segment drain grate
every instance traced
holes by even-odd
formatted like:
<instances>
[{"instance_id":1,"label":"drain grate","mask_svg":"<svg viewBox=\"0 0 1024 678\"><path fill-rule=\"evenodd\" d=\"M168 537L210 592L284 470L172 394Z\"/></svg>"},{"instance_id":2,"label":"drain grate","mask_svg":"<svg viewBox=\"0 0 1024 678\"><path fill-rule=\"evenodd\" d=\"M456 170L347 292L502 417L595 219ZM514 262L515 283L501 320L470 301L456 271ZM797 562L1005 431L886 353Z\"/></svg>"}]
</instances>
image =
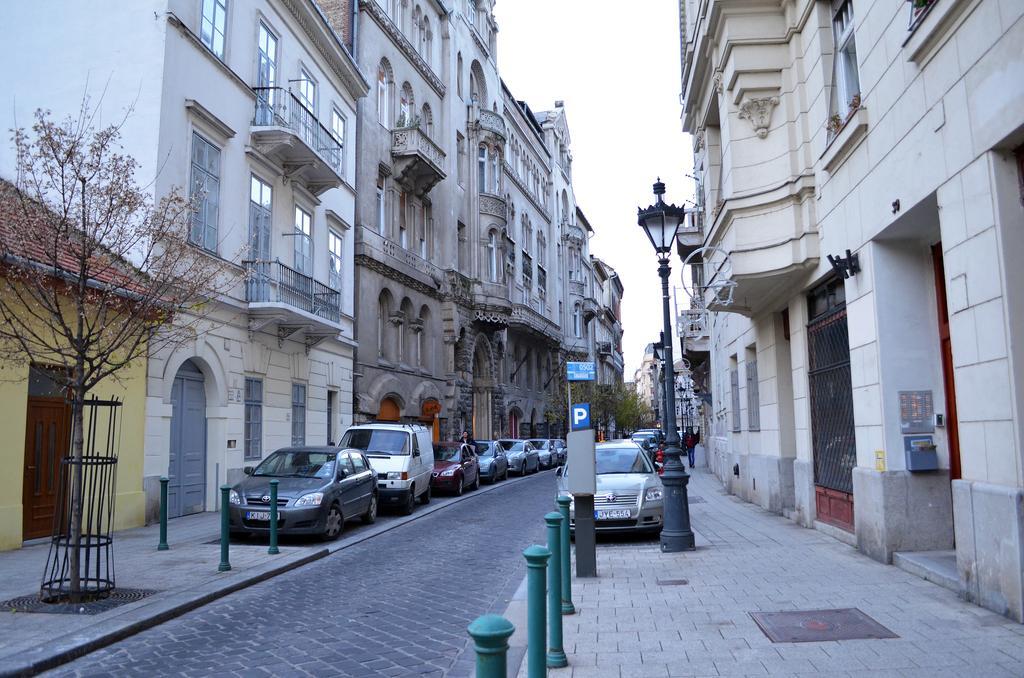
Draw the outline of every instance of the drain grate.
<instances>
[{"instance_id":1,"label":"drain grate","mask_svg":"<svg viewBox=\"0 0 1024 678\"><path fill-rule=\"evenodd\" d=\"M122 588L111 592L107 597L97 600L74 604L68 603L47 603L40 600L36 594L24 596L6 601L0 603L0 610L15 613L38 613L88 615L95 615L111 610L120 606L141 600L157 592L153 590Z\"/></svg>"},{"instance_id":2,"label":"drain grate","mask_svg":"<svg viewBox=\"0 0 1024 678\"><path fill-rule=\"evenodd\" d=\"M777 643L800 642L817 642L862 639L890 639L899 637L857 608L821 610L749 613L754 620L769 639Z\"/></svg>"},{"instance_id":3,"label":"drain grate","mask_svg":"<svg viewBox=\"0 0 1024 678\"><path fill-rule=\"evenodd\" d=\"M684 579L657 579L656 581L657 585L662 586L679 586L688 585L688 580Z\"/></svg>"}]
</instances>

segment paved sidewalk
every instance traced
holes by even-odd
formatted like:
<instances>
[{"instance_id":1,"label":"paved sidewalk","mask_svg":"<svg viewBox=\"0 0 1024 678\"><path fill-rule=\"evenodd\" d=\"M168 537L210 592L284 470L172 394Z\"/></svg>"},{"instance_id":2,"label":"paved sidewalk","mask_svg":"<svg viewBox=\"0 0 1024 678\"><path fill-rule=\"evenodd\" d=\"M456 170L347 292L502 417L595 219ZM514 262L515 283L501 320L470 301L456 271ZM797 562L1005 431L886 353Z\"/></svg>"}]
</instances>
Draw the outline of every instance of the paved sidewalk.
<instances>
[{"instance_id":1,"label":"paved sidewalk","mask_svg":"<svg viewBox=\"0 0 1024 678\"><path fill-rule=\"evenodd\" d=\"M714 476L697 471L690 484L692 523L702 537L697 552L661 555L656 541L598 545L599 579L573 581L573 597L578 613L564 618L565 646L571 667L549 672L553 676L752 676L781 675L901 677L982 676L1024 676L1024 626L964 601L948 590L871 559L818 531L806 529L725 493ZM828 609L856 607L899 636L895 639L791 643L772 643L752 620L749 612ZM687 585L658 585L658 580L689 580ZM519 675L525 677L525 661Z\"/></svg>"},{"instance_id":2,"label":"paved sidewalk","mask_svg":"<svg viewBox=\"0 0 1024 678\"><path fill-rule=\"evenodd\" d=\"M279 555L267 555L267 539L233 540L230 549L231 571L218 573L220 514L206 513L171 520L168 524L169 551L157 551L159 527L155 525L115 533L114 555L117 587L156 590L155 594L96 615L16 613L0 609L0 676L31 674L71 660L163 622L229 594L361 542L456 503L523 480L515 479L496 485L490 485L458 498L436 498L427 506L418 506L412 516L381 515L375 525L363 526L357 521L348 523L341 539L325 544L312 539L282 538ZM49 544L39 544L0 554L0 602L38 592Z\"/></svg>"}]
</instances>

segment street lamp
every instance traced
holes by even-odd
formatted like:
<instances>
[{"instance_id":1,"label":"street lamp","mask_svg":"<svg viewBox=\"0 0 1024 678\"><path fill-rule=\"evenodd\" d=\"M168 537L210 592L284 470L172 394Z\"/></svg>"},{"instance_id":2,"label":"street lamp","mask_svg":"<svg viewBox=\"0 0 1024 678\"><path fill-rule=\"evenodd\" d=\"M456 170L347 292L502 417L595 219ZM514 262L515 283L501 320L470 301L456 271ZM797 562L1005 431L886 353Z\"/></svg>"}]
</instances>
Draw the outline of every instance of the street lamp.
<instances>
[{"instance_id":1,"label":"street lamp","mask_svg":"<svg viewBox=\"0 0 1024 678\"><path fill-rule=\"evenodd\" d=\"M653 186L656 202L647 208L638 208L638 222L653 245L659 261L658 271L662 282L664 336L667 340L663 343L662 350L664 357L665 383L673 386L666 389L666 405L663 420L666 433L665 462L662 482L665 489L664 510L664 521L660 542L662 552L676 552L695 549L694 535L690 526L687 493L689 477L681 460L680 442L675 420L675 379L671 337L672 327L670 313L668 283L670 272L669 262L678 227L685 215L684 209L664 202L665 185L659 178Z\"/></svg>"}]
</instances>

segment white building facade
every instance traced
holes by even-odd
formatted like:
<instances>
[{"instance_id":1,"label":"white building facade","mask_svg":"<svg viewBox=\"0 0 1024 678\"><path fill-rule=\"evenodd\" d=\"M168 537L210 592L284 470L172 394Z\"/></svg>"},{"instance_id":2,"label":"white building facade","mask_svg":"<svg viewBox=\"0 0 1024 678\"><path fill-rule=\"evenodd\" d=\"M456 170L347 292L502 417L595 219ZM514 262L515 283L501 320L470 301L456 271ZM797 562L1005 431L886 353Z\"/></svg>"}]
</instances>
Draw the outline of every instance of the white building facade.
<instances>
[{"instance_id":1,"label":"white building facade","mask_svg":"<svg viewBox=\"0 0 1024 678\"><path fill-rule=\"evenodd\" d=\"M28 123L35 108L49 108L57 118L75 114L88 94L98 125L123 120L123 149L140 163L138 180L158 198L177 188L199 200L200 208L193 220L193 243L224 262L235 278L231 291L216 300L195 341L171 353L150 356L147 388L144 484L149 518L158 512L160 476L170 477L169 514L176 516L215 508L220 484L234 481L270 451L293 444L327 444L352 422L353 300L353 237L356 102L369 89L353 59L312 0L149 0L130 3L9 3L0 11L7 25L20 27L9 36L10 47L38 55L8 73L8 89L17 95L5 127ZM5 148L0 170L9 175L14 162Z\"/></svg>"},{"instance_id":2,"label":"white building facade","mask_svg":"<svg viewBox=\"0 0 1024 678\"><path fill-rule=\"evenodd\" d=\"M891 3L856 0L732 3L715 0L681 1L684 129L692 134L704 245L719 248L701 272L706 282L732 285L732 304L720 303L708 291L710 430L704 437L710 464L732 492L805 525L829 531L884 563L925 551L945 551L949 568L942 581L969 599L1020 621L1024 619L1024 429L1024 283L1018 262L1024 253L1022 197L1024 125L1024 4L991 0L939 0Z\"/></svg>"}]
</instances>

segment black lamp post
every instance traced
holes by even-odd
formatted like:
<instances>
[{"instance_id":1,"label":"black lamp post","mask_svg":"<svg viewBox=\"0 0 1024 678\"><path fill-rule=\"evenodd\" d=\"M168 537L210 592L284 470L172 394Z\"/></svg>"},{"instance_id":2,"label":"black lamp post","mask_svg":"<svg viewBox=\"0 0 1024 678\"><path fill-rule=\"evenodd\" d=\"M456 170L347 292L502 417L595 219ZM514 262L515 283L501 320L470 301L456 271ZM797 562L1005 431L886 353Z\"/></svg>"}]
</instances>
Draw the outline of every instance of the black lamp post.
<instances>
[{"instance_id":1,"label":"black lamp post","mask_svg":"<svg viewBox=\"0 0 1024 678\"><path fill-rule=\"evenodd\" d=\"M671 337L672 327L670 313L668 283L670 272L669 262L678 227L684 216L684 209L664 202L665 185L659 180L652 186L657 202L646 208L638 208L638 221L654 247L659 260L658 270L662 283L664 336L668 339L661 345L664 358L665 390L665 411L663 415L663 426L666 434L665 461L662 482L665 490L664 507L664 521L660 542L662 552L676 552L695 549L694 535L690 526L687 493L689 477L681 460L680 444L675 418L675 379Z\"/></svg>"}]
</instances>

